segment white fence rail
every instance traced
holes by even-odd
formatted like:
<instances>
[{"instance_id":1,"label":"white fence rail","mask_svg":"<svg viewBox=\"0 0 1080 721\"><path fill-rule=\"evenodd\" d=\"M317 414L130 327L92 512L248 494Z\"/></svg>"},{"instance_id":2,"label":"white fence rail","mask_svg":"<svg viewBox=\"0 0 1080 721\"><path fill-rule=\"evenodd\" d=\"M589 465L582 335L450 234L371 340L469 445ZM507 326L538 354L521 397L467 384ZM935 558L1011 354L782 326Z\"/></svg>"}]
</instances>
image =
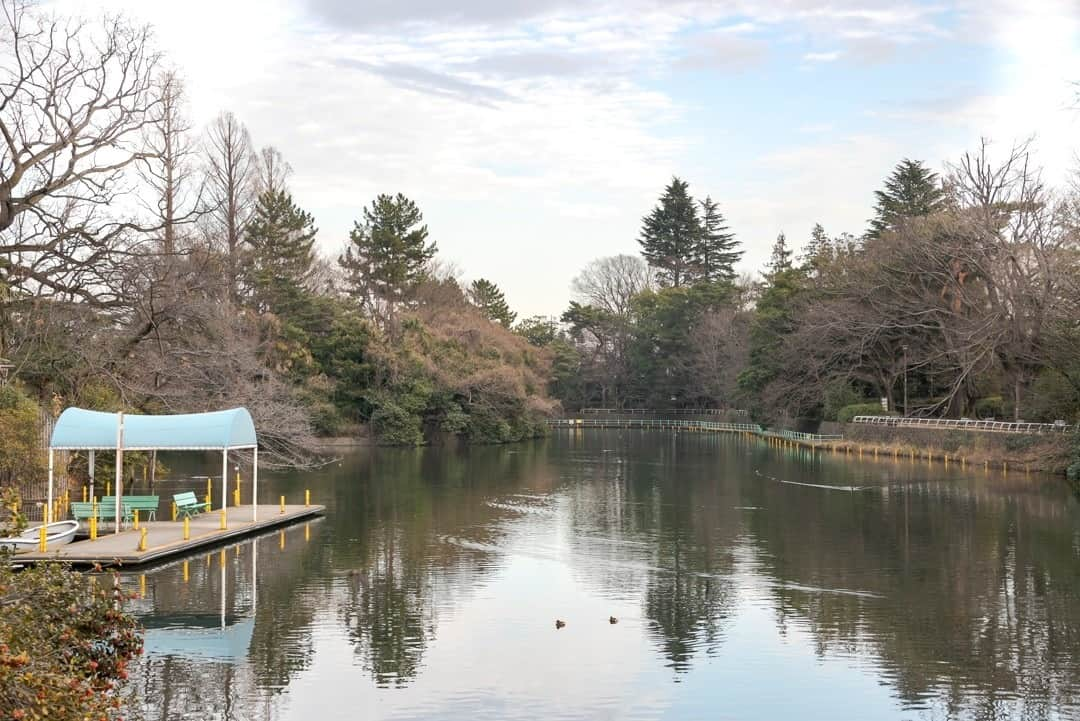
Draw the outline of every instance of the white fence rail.
<instances>
[{"instance_id":1,"label":"white fence rail","mask_svg":"<svg viewBox=\"0 0 1080 721\"><path fill-rule=\"evenodd\" d=\"M1035 423L992 421L959 419L919 418L908 418L888 416L855 416L852 422L857 424L905 428L946 429L1006 433L1036 434L1059 433L1071 432L1072 427L1063 423Z\"/></svg>"}]
</instances>

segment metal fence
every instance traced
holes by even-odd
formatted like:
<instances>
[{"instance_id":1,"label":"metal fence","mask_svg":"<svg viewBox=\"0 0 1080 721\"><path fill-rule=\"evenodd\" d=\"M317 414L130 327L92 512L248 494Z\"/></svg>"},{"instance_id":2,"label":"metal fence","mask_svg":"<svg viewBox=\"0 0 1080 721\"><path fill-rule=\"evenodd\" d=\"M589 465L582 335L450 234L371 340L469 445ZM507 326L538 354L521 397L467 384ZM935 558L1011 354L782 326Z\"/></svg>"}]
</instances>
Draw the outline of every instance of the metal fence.
<instances>
[{"instance_id":1,"label":"metal fence","mask_svg":"<svg viewBox=\"0 0 1080 721\"><path fill-rule=\"evenodd\" d=\"M1006 433L1038 434L1055 433L1066 433L1072 430L1072 426L1062 423L1034 423L955 419L921 418L909 418L886 416L855 416L852 422L858 424L906 428L945 429Z\"/></svg>"},{"instance_id":2,"label":"metal fence","mask_svg":"<svg viewBox=\"0 0 1080 721\"><path fill-rule=\"evenodd\" d=\"M582 415L614 415L647 416L674 415L701 415L720 416L727 415L748 416L750 412L740 409L669 409L665 410L630 408L623 409L611 408L584 408L579 411Z\"/></svg>"},{"instance_id":3,"label":"metal fence","mask_svg":"<svg viewBox=\"0 0 1080 721\"><path fill-rule=\"evenodd\" d=\"M707 421L651 419L631 419L602 418L598 419L555 419L547 421L549 426L563 428L582 428L613 429L624 428L662 430L679 430L729 432L747 432L759 434L763 432L761 426L754 424L730 423Z\"/></svg>"},{"instance_id":4,"label":"metal fence","mask_svg":"<svg viewBox=\"0 0 1080 721\"><path fill-rule=\"evenodd\" d=\"M793 440L810 441L814 442L821 441L826 442L843 440L843 435L825 434L815 434L785 430L779 431L767 431L764 435Z\"/></svg>"}]
</instances>

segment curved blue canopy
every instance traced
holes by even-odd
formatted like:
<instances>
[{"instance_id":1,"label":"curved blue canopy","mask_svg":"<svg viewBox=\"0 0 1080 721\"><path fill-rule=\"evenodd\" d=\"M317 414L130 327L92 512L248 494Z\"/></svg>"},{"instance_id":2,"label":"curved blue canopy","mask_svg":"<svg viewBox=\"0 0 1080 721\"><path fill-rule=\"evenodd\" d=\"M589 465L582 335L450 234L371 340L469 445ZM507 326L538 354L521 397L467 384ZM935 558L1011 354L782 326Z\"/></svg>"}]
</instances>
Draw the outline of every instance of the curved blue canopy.
<instances>
[{"instance_id":1,"label":"curved blue canopy","mask_svg":"<svg viewBox=\"0 0 1080 721\"><path fill-rule=\"evenodd\" d=\"M153 416L124 414L123 450L217 450L255 447L257 443L255 428L249 412L244 407L204 413ZM117 445L118 414L69 407L59 416L52 433L50 448L60 450L115 450Z\"/></svg>"}]
</instances>

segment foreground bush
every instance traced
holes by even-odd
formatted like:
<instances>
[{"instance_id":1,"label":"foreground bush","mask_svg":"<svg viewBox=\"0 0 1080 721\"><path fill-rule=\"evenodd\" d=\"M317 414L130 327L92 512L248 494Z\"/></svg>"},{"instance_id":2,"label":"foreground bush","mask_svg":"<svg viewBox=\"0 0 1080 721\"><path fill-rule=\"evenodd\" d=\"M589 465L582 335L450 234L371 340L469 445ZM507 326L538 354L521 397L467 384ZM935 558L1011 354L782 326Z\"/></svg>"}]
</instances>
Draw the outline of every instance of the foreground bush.
<instances>
[{"instance_id":1,"label":"foreground bush","mask_svg":"<svg viewBox=\"0 0 1080 721\"><path fill-rule=\"evenodd\" d=\"M142 634L135 620L122 610L119 588L114 587L115 577L82 575L58 563L20 571L10 569L10 555L0 551L0 719L99 720L117 718L121 705L120 689L127 676L127 664L142 651ZM0 523L0 536L7 532L6 523Z\"/></svg>"}]
</instances>

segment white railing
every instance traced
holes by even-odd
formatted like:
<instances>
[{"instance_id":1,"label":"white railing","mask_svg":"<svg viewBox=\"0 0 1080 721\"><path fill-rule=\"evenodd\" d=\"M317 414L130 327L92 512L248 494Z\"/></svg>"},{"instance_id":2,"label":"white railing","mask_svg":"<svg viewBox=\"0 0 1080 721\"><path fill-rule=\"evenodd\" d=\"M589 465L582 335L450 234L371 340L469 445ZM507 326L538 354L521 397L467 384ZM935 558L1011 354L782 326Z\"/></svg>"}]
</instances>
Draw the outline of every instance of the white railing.
<instances>
[{"instance_id":1,"label":"white railing","mask_svg":"<svg viewBox=\"0 0 1080 721\"><path fill-rule=\"evenodd\" d=\"M1072 427L1063 423L1036 423L957 419L921 418L908 418L889 416L854 416L852 423L881 426L938 429L952 429L973 431L1038 434L1049 433L1065 433L1071 431Z\"/></svg>"},{"instance_id":2,"label":"white railing","mask_svg":"<svg viewBox=\"0 0 1080 721\"><path fill-rule=\"evenodd\" d=\"M748 415L748 411L741 409L669 409L665 410L633 408L620 409L616 408L582 408L579 412L583 415L632 415L645 416L674 415L733 415L744 416Z\"/></svg>"},{"instance_id":3,"label":"white railing","mask_svg":"<svg viewBox=\"0 0 1080 721\"><path fill-rule=\"evenodd\" d=\"M569 419L552 419L547 422L549 426L557 428L630 429L748 433L763 437L771 437L812 442L826 442L844 440L842 435L822 435L783 430L771 430L767 431L758 424L687 420L616 418L573 418Z\"/></svg>"}]
</instances>

